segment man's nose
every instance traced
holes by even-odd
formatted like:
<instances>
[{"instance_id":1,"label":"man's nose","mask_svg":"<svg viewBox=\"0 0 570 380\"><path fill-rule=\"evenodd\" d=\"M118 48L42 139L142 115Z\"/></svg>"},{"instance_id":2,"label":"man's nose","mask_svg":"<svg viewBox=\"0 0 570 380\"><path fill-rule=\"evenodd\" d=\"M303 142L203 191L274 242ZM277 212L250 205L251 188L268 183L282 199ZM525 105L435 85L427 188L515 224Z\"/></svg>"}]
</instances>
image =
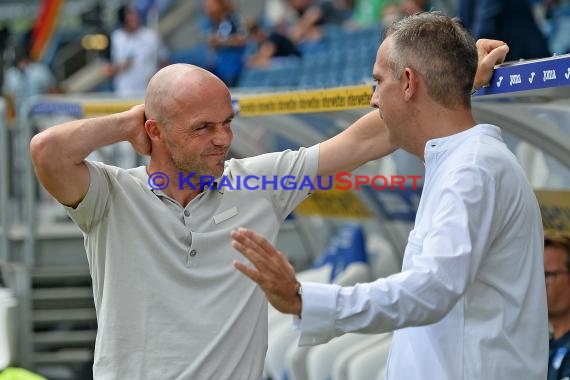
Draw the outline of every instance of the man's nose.
<instances>
[{"instance_id":1,"label":"man's nose","mask_svg":"<svg viewBox=\"0 0 570 380\"><path fill-rule=\"evenodd\" d=\"M379 93L378 88L376 85L372 96L372 98L371 96L370 106L374 108L378 108L379 107L378 103L379 97Z\"/></svg>"},{"instance_id":2,"label":"man's nose","mask_svg":"<svg viewBox=\"0 0 570 380\"><path fill-rule=\"evenodd\" d=\"M213 140L213 144L219 146L229 146L231 143L233 137L233 133L230 128L229 126L224 123L225 124L220 124L216 126L215 136L214 136Z\"/></svg>"}]
</instances>

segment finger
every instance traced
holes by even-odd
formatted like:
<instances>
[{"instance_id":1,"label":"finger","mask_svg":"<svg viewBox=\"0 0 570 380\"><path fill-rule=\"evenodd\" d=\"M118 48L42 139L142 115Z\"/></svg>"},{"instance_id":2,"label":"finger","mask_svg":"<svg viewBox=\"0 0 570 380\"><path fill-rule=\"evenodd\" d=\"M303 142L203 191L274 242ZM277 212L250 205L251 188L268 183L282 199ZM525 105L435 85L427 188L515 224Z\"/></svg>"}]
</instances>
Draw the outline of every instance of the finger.
<instances>
[{"instance_id":1,"label":"finger","mask_svg":"<svg viewBox=\"0 0 570 380\"><path fill-rule=\"evenodd\" d=\"M233 243L239 243L240 251L245 254L255 257L256 256L261 256L265 253L261 252L262 248L242 231L236 230L231 232L231 236L233 240ZM248 249L248 251L244 251Z\"/></svg>"},{"instance_id":2,"label":"finger","mask_svg":"<svg viewBox=\"0 0 570 380\"><path fill-rule=\"evenodd\" d=\"M485 50L483 51L489 52L498 47L506 44L504 41L491 39L480 39L476 41L476 46L478 50Z\"/></svg>"},{"instance_id":3,"label":"finger","mask_svg":"<svg viewBox=\"0 0 570 380\"><path fill-rule=\"evenodd\" d=\"M266 257L270 258L275 264L282 265L283 261L287 261L285 257L280 251L275 248L275 246L262 236L254 232L254 231L243 228L239 228L237 232L246 237L252 248L255 246L255 249Z\"/></svg>"},{"instance_id":4,"label":"finger","mask_svg":"<svg viewBox=\"0 0 570 380\"><path fill-rule=\"evenodd\" d=\"M236 260L232 262L234 267L235 268L253 281L257 283L258 284L260 284L260 275L258 271Z\"/></svg>"},{"instance_id":5,"label":"finger","mask_svg":"<svg viewBox=\"0 0 570 380\"><path fill-rule=\"evenodd\" d=\"M498 64L503 63L509 50L508 46L506 45L502 45L498 47L489 52L489 54L483 59L486 60L488 64L493 66Z\"/></svg>"},{"instance_id":6,"label":"finger","mask_svg":"<svg viewBox=\"0 0 570 380\"><path fill-rule=\"evenodd\" d=\"M258 271L263 272L275 272L274 266L276 266L266 259L265 255L261 254L258 247L251 247L236 240L232 241L232 246L237 250L253 264Z\"/></svg>"},{"instance_id":7,"label":"finger","mask_svg":"<svg viewBox=\"0 0 570 380\"><path fill-rule=\"evenodd\" d=\"M250 230L241 228L232 232L231 237L240 243L245 247L251 250L247 252L251 260L256 263L264 263L266 267L277 266L282 266L281 254L275 249L273 245L266 240L266 239Z\"/></svg>"},{"instance_id":8,"label":"finger","mask_svg":"<svg viewBox=\"0 0 570 380\"><path fill-rule=\"evenodd\" d=\"M232 243L233 248L235 249L248 259L248 260L254 264L259 261L258 254L256 250L255 249L248 246L246 241L241 240L246 238L240 237L235 237Z\"/></svg>"}]
</instances>

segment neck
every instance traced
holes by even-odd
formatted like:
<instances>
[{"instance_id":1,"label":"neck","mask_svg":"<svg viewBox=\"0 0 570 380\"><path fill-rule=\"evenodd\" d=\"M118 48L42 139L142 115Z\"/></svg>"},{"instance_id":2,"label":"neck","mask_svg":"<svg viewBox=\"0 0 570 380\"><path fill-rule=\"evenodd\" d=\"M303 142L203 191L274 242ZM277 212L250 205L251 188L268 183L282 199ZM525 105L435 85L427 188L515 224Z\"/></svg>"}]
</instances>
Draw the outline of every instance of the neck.
<instances>
[{"instance_id":1,"label":"neck","mask_svg":"<svg viewBox=\"0 0 570 380\"><path fill-rule=\"evenodd\" d=\"M570 313L567 313L566 315L560 318L550 318L550 323L553 329L554 337L554 339L558 339L561 337L570 330Z\"/></svg>"},{"instance_id":2,"label":"neck","mask_svg":"<svg viewBox=\"0 0 570 380\"><path fill-rule=\"evenodd\" d=\"M437 138L447 137L464 131L469 129L476 125L476 123L471 113L470 109L462 107L455 109L450 109L439 106L434 106L423 108L430 111L423 112L423 114L419 113L417 118L418 132L421 137L417 141L417 145L412 153L418 157L423 161L425 156L425 147L428 141Z\"/></svg>"}]
</instances>

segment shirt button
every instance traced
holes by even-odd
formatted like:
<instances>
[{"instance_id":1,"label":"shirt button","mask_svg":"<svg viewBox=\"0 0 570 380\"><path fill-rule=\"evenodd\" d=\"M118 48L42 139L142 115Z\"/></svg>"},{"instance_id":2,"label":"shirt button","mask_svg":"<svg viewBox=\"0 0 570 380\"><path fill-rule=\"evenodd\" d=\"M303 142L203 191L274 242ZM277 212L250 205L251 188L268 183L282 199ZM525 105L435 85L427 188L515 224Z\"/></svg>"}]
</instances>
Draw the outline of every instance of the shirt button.
<instances>
[{"instance_id":1,"label":"shirt button","mask_svg":"<svg viewBox=\"0 0 570 380\"><path fill-rule=\"evenodd\" d=\"M184 213L185 216L188 217L190 216L190 211L189 210L185 210Z\"/></svg>"},{"instance_id":2,"label":"shirt button","mask_svg":"<svg viewBox=\"0 0 570 380\"><path fill-rule=\"evenodd\" d=\"M190 251L190 256L194 257L195 255L196 257L197 252L198 251L194 249Z\"/></svg>"}]
</instances>

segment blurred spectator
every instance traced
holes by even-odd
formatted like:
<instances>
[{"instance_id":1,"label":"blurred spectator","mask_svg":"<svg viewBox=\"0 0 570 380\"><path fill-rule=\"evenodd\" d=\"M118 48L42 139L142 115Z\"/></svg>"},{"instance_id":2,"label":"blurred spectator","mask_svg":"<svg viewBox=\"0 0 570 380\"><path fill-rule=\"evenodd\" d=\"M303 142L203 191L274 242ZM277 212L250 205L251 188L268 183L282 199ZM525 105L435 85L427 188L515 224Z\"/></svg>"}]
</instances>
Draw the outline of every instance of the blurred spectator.
<instances>
[{"instance_id":1,"label":"blurred spectator","mask_svg":"<svg viewBox=\"0 0 570 380\"><path fill-rule=\"evenodd\" d=\"M14 64L5 70L4 74L3 89L3 93L7 101L7 114L10 119L24 112L24 108L28 99L33 96L44 94L50 92L55 92L56 89L54 76L48 66L41 62L36 62L30 58L31 32L27 32L22 42L16 47Z\"/></svg>"},{"instance_id":2,"label":"blurred spectator","mask_svg":"<svg viewBox=\"0 0 570 380\"><path fill-rule=\"evenodd\" d=\"M286 0L266 0L264 7L264 22L266 26L276 30L283 34L287 34L287 26L293 24L297 19L297 13L290 7L288 5Z\"/></svg>"},{"instance_id":3,"label":"blurred spectator","mask_svg":"<svg viewBox=\"0 0 570 380\"><path fill-rule=\"evenodd\" d=\"M203 5L203 9L207 19L206 33L208 34L208 42L209 46L214 52L214 57L210 67L205 67L212 71L230 87L236 84L242 68L242 60L247 40L247 32L237 13L235 12L233 4L230 0L204 0Z\"/></svg>"},{"instance_id":4,"label":"blurred spectator","mask_svg":"<svg viewBox=\"0 0 570 380\"><path fill-rule=\"evenodd\" d=\"M253 38L257 45L257 49L254 54L250 55L246 61L248 67L267 67L273 57L287 57L291 56L298 57L302 56L294 43L286 36L276 31L268 33L257 23L252 23L248 28L250 37Z\"/></svg>"},{"instance_id":5,"label":"blurred spectator","mask_svg":"<svg viewBox=\"0 0 570 380\"><path fill-rule=\"evenodd\" d=\"M399 4L399 0L356 0L355 9L353 19L354 22L360 26L366 27L376 25L381 22L381 20L385 12L386 7L390 7Z\"/></svg>"},{"instance_id":6,"label":"blurred spectator","mask_svg":"<svg viewBox=\"0 0 570 380\"><path fill-rule=\"evenodd\" d=\"M433 10L437 10L451 17L457 16L459 8L459 0L431 0L431 7Z\"/></svg>"},{"instance_id":7,"label":"blurred spectator","mask_svg":"<svg viewBox=\"0 0 570 380\"><path fill-rule=\"evenodd\" d=\"M140 17L137 10L130 6L121 6L118 12L118 20L121 27L111 33L111 63L106 66L105 72L108 77L113 77L114 91L121 96L139 96L144 94L148 82L154 73L161 67L167 64L167 50L158 34L153 30L141 25Z\"/></svg>"},{"instance_id":8,"label":"blurred spectator","mask_svg":"<svg viewBox=\"0 0 570 380\"><path fill-rule=\"evenodd\" d=\"M353 16L355 4L354 0L326 0L321 2L318 6L321 14L321 20L323 24L328 25L342 25L346 23Z\"/></svg>"},{"instance_id":9,"label":"blurred spectator","mask_svg":"<svg viewBox=\"0 0 570 380\"><path fill-rule=\"evenodd\" d=\"M312 0L288 0L287 3L288 7L292 10L296 16L296 20L287 27L287 34L290 39L296 43L313 42L320 40L324 33L318 25L322 23L322 13L316 1Z\"/></svg>"},{"instance_id":10,"label":"blurred spectator","mask_svg":"<svg viewBox=\"0 0 570 380\"><path fill-rule=\"evenodd\" d=\"M509 46L509 52L507 56L507 60L529 59L546 57L550 55L546 40L539 28L533 15L530 3L526 0L461 0L460 4L459 15L463 23L471 32L476 39L485 38L498 39L506 42Z\"/></svg>"},{"instance_id":11,"label":"blurred spectator","mask_svg":"<svg viewBox=\"0 0 570 380\"><path fill-rule=\"evenodd\" d=\"M0 88L4 87L3 86L4 63L4 59L5 51L7 47L10 34L9 30L6 26L2 26L1 28L0 26Z\"/></svg>"},{"instance_id":12,"label":"blurred spectator","mask_svg":"<svg viewBox=\"0 0 570 380\"><path fill-rule=\"evenodd\" d=\"M321 1L313 0L287 0L282 11L282 17L279 24L274 27L294 42L298 44L308 43L309 45L313 43L318 43L324 34L322 26L327 25L333 25L342 26L350 20L353 14L355 5L353 0L325 0ZM274 6L279 3L273 2Z\"/></svg>"},{"instance_id":13,"label":"blurred spectator","mask_svg":"<svg viewBox=\"0 0 570 380\"><path fill-rule=\"evenodd\" d=\"M403 11L406 16L410 16L423 11L429 11L431 6L430 1L428 0L402 0L400 5Z\"/></svg>"},{"instance_id":14,"label":"blurred spectator","mask_svg":"<svg viewBox=\"0 0 570 380\"><path fill-rule=\"evenodd\" d=\"M561 54L570 53L570 0L546 0L545 3L546 7L547 27L549 46L552 53Z\"/></svg>"},{"instance_id":15,"label":"blurred spectator","mask_svg":"<svg viewBox=\"0 0 570 380\"><path fill-rule=\"evenodd\" d=\"M552 330L552 336L550 342L550 348L548 372L547 380L562 380L570 378L570 264L570 238L557 234L549 235L545 235L544 261L546 284L549 322Z\"/></svg>"}]
</instances>

